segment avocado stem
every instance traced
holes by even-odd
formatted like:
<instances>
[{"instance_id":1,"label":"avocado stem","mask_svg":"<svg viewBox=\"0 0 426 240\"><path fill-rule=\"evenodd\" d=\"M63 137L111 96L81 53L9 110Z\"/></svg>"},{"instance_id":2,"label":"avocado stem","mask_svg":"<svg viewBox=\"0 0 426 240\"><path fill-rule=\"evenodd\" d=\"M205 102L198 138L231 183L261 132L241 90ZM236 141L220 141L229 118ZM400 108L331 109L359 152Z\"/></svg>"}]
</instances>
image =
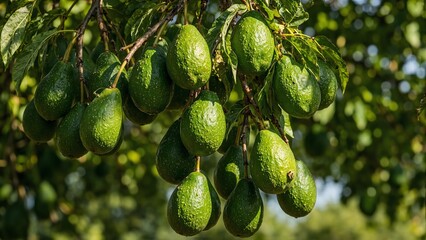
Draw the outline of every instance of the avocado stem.
<instances>
[{"instance_id":1,"label":"avocado stem","mask_svg":"<svg viewBox=\"0 0 426 240\"><path fill-rule=\"evenodd\" d=\"M252 92L244 76L240 76L241 86L242 84L242 89L246 97L246 101L253 106L256 113L257 114L252 117L256 118L258 125L259 129L265 129L264 122L260 109L258 105L254 99Z\"/></svg>"},{"instance_id":2,"label":"avocado stem","mask_svg":"<svg viewBox=\"0 0 426 240\"><path fill-rule=\"evenodd\" d=\"M184 0L184 4L183 2L184 6L184 25L187 25L188 24L187 11L187 0Z\"/></svg>"},{"instance_id":3,"label":"avocado stem","mask_svg":"<svg viewBox=\"0 0 426 240\"><path fill-rule=\"evenodd\" d=\"M71 53L71 51L73 47L76 42L77 37L74 37L70 43L69 43L65 52L64 55L63 61L66 63L67 63L70 57Z\"/></svg>"},{"instance_id":4,"label":"avocado stem","mask_svg":"<svg viewBox=\"0 0 426 240\"><path fill-rule=\"evenodd\" d=\"M248 153L247 146L247 142L246 129L248 125L248 118L249 114L250 114L248 109L247 109L244 114L244 118L242 126L241 138L242 142L242 149L244 164L244 176L246 179L249 178L248 167L248 156L247 151Z\"/></svg>"},{"instance_id":5,"label":"avocado stem","mask_svg":"<svg viewBox=\"0 0 426 240\"><path fill-rule=\"evenodd\" d=\"M196 163L195 170L196 172L200 172L201 158L200 156L196 156Z\"/></svg>"}]
</instances>

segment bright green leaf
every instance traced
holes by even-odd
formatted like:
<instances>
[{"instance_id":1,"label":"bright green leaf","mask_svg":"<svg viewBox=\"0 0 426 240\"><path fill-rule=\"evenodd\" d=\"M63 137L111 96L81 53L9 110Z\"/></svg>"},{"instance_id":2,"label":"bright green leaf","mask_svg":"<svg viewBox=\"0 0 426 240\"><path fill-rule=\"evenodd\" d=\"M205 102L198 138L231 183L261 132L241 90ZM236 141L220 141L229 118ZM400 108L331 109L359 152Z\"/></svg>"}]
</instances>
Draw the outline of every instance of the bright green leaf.
<instances>
[{"instance_id":1,"label":"bright green leaf","mask_svg":"<svg viewBox=\"0 0 426 240\"><path fill-rule=\"evenodd\" d=\"M30 16L32 5L27 5L20 8L12 14L4 26L1 33L1 40L0 44L1 54L3 61L6 67L10 62L14 54L18 49L21 45L24 39L26 26L27 26L28 20L29 14Z\"/></svg>"},{"instance_id":2,"label":"bright green leaf","mask_svg":"<svg viewBox=\"0 0 426 240\"><path fill-rule=\"evenodd\" d=\"M292 27L296 27L300 25L309 19L309 14L305 11L301 1L297 0L298 1L292 0L277 0L276 2L279 8L279 12L282 17L287 24Z\"/></svg>"}]
</instances>

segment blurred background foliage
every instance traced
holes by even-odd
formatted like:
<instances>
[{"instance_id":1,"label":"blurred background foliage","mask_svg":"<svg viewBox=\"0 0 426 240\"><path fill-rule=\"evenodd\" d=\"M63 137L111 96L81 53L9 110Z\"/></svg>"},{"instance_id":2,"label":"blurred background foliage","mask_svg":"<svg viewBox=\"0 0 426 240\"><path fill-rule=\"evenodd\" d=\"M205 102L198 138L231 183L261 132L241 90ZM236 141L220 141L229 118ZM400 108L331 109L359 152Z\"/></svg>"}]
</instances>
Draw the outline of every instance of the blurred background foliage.
<instances>
[{"instance_id":1,"label":"blurred background foliage","mask_svg":"<svg viewBox=\"0 0 426 240\"><path fill-rule=\"evenodd\" d=\"M291 143L296 157L305 161L319 182L335 182L327 185L336 186L341 201L322 204L304 219L289 219L279 208L273 196L263 195L266 206L264 223L253 239L418 239L426 237L425 197L426 113L419 110L426 87L426 13L424 0L391 1L375 0L328 0L324 1L302 1L311 18L301 26L307 35L325 35L339 47L348 67L350 78L345 94L339 93L334 105L317 113L312 119L291 121L295 137ZM26 76L18 94L11 79L11 68L0 63L0 239L183 239L168 226L165 211L168 197L174 187L159 178L155 166L156 149L167 129L178 116L179 112L164 112L152 124L140 127L126 121L124 142L116 154L105 158L89 154L77 160L65 159L57 152L53 141L43 144L34 144L23 134L21 120L25 105L32 99L36 85L43 73L41 63L36 63ZM111 26L123 31L137 5L144 1L104 0L105 7ZM91 2L82 0L77 3L64 23L65 29L77 29ZM58 16L65 13L73 1L47 1L39 0L37 10L46 14L55 6ZM210 0L202 22L206 30L218 14L224 1ZM217 226L193 239L232 239L220 220ZM0 29L14 10L27 1L0 1ZM90 22L84 41L86 48L91 52L100 40L96 24ZM202 167L210 176L220 153L203 159ZM142 34L146 25L141 24L141 29L131 29L125 40L129 43ZM44 23L34 21L34 31L46 31ZM55 18L48 26L59 26L61 18ZM232 93L230 101L238 100L238 93ZM65 39L71 40L72 34L64 34ZM150 21L155 21L158 16L153 15ZM26 36L25 41L29 41L32 36Z\"/></svg>"}]
</instances>

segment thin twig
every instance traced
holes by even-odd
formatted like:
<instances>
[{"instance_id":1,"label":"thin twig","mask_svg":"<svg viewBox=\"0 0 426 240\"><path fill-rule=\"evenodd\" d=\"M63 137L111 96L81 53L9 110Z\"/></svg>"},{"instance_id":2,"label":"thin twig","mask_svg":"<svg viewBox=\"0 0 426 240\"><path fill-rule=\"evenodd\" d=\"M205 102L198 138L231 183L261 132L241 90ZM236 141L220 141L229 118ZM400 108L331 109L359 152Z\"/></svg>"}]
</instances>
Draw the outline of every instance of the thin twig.
<instances>
[{"instance_id":1,"label":"thin twig","mask_svg":"<svg viewBox=\"0 0 426 240\"><path fill-rule=\"evenodd\" d=\"M88 23L93 14L97 7L95 3L93 3L90 8L82 23L78 29L77 34L77 55L76 59L77 63L77 67L79 75L81 94L81 102L84 102L84 95L85 81L84 77L83 58L83 37ZM89 99L89 94L86 88L87 99L88 97Z\"/></svg>"},{"instance_id":2,"label":"thin twig","mask_svg":"<svg viewBox=\"0 0 426 240\"><path fill-rule=\"evenodd\" d=\"M108 31L106 25L103 19L102 6L102 0L96 0L96 5L97 5L96 9L97 9L96 13L97 17L98 27L101 33L101 36L104 43L104 47L105 51L109 51L109 49L108 42L109 44Z\"/></svg>"},{"instance_id":3,"label":"thin twig","mask_svg":"<svg viewBox=\"0 0 426 240\"><path fill-rule=\"evenodd\" d=\"M248 161L247 146L247 142L246 129L248 125L248 117L250 113L248 108L247 110L245 110L243 123L241 135L242 144L242 148L244 164L244 174L245 178L247 178L249 177L248 168Z\"/></svg>"},{"instance_id":4,"label":"thin twig","mask_svg":"<svg viewBox=\"0 0 426 240\"><path fill-rule=\"evenodd\" d=\"M263 122L264 122L260 109L258 105L254 99L252 92L249 86L248 85L247 81L244 76L241 76L240 79L242 86L243 91L246 96L248 101L254 108L257 114L257 116L253 116L260 118L258 122L259 122L260 126L260 129L264 129L265 128Z\"/></svg>"}]
</instances>

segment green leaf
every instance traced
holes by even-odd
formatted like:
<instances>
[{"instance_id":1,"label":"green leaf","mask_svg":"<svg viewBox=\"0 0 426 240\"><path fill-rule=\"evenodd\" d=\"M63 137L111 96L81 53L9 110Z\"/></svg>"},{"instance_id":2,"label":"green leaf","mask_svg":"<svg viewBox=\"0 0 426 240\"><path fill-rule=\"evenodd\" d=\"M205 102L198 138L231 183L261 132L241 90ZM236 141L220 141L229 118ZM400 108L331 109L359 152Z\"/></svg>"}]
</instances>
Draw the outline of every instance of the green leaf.
<instances>
[{"instance_id":1,"label":"green leaf","mask_svg":"<svg viewBox=\"0 0 426 240\"><path fill-rule=\"evenodd\" d=\"M274 18L274 11L268 7L268 4L263 0L254 0L254 3L255 1L268 16L268 20L272 21Z\"/></svg>"},{"instance_id":2,"label":"green leaf","mask_svg":"<svg viewBox=\"0 0 426 240\"><path fill-rule=\"evenodd\" d=\"M32 5L27 5L20 8L12 14L4 26L1 33L1 38L0 47L2 59L5 66L8 66L14 54L19 48L24 40L25 32L26 27L28 23L28 18L31 12Z\"/></svg>"},{"instance_id":3,"label":"green leaf","mask_svg":"<svg viewBox=\"0 0 426 240\"><path fill-rule=\"evenodd\" d=\"M345 92L346 86L349 79L349 74L346 67L346 63L342 58L338 48L326 37L324 36L317 36L319 37L315 37L315 39L321 46L321 51L327 60L326 62L331 68L332 69L337 72L336 76L338 80L338 82L343 93Z\"/></svg>"},{"instance_id":4,"label":"green leaf","mask_svg":"<svg viewBox=\"0 0 426 240\"><path fill-rule=\"evenodd\" d=\"M231 79L233 79L235 85L237 82L237 73L238 59L234 51L232 50L231 45L231 35L229 31L225 38L221 45L221 50L222 56L224 60L227 65L227 69L228 73L231 77Z\"/></svg>"},{"instance_id":5,"label":"green leaf","mask_svg":"<svg viewBox=\"0 0 426 240\"><path fill-rule=\"evenodd\" d=\"M158 11L158 9L163 5L161 4L148 3L144 5L143 4L143 8L140 8L133 12L132 16L130 17L125 26L124 30L126 38L130 40L131 42L135 41L138 37L142 36L148 29L149 28L152 21L151 21L153 17Z\"/></svg>"},{"instance_id":6,"label":"green leaf","mask_svg":"<svg viewBox=\"0 0 426 240\"><path fill-rule=\"evenodd\" d=\"M212 26L208 31L206 36L206 40L211 51L214 49L217 40L218 40L219 36L222 36L222 42L224 42L231 22L232 22L232 20L238 12L246 11L247 10L246 5L242 4L233 4L227 9L223 12L221 14L213 23Z\"/></svg>"},{"instance_id":7,"label":"green leaf","mask_svg":"<svg viewBox=\"0 0 426 240\"><path fill-rule=\"evenodd\" d=\"M50 31L44 32L34 36L29 44L24 47L23 51L18 54L16 58L16 61L12 69L12 79L16 84L16 89L18 89L25 75L28 70L34 63L38 55L40 50L48 43L49 39L59 33L65 31L52 30Z\"/></svg>"},{"instance_id":8,"label":"green leaf","mask_svg":"<svg viewBox=\"0 0 426 240\"><path fill-rule=\"evenodd\" d=\"M246 106L244 105L243 101L239 101L232 105L228 112L226 114L226 120L227 124L231 124L237 121L239 117L243 112L244 111Z\"/></svg>"},{"instance_id":9,"label":"green leaf","mask_svg":"<svg viewBox=\"0 0 426 240\"><path fill-rule=\"evenodd\" d=\"M305 11L303 6L300 0L277 0L276 2L278 6L279 13L284 20L288 25L292 27L296 27L300 25L309 19L309 14Z\"/></svg>"},{"instance_id":10,"label":"green leaf","mask_svg":"<svg viewBox=\"0 0 426 240\"><path fill-rule=\"evenodd\" d=\"M280 126L284 126L284 133L292 138L294 138L294 134L292 128L290 120L290 115L289 117L288 113L283 110L282 109L282 113L279 119L279 122Z\"/></svg>"}]
</instances>

